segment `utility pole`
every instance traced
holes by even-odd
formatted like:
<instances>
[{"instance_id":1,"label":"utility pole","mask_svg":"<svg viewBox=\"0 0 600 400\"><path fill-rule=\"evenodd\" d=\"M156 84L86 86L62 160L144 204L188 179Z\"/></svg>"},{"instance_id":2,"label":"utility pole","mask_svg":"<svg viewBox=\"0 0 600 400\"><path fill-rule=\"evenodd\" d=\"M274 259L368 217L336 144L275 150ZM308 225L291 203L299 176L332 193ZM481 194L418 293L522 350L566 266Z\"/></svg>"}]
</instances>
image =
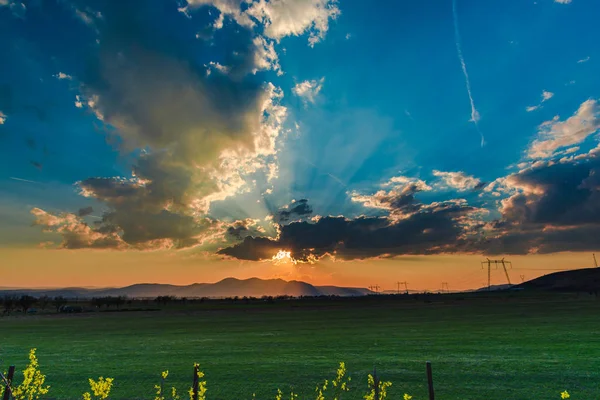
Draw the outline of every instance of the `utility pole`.
<instances>
[{"instance_id":1,"label":"utility pole","mask_svg":"<svg viewBox=\"0 0 600 400\"><path fill-rule=\"evenodd\" d=\"M400 286L402 283L398 281L397 283L396 281L397 285L397 294L400 294Z\"/></svg>"},{"instance_id":2,"label":"utility pole","mask_svg":"<svg viewBox=\"0 0 600 400\"><path fill-rule=\"evenodd\" d=\"M597 268L598 266L597 259L596 261L595 253L593 253L593 258L595 267Z\"/></svg>"},{"instance_id":3,"label":"utility pole","mask_svg":"<svg viewBox=\"0 0 600 400\"><path fill-rule=\"evenodd\" d=\"M376 285L371 286L367 287L372 291L375 291L373 292L378 293L378 291L380 288L380 286Z\"/></svg>"},{"instance_id":4,"label":"utility pole","mask_svg":"<svg viewBox=\"0 0 600 400\"><path fill-rule=\"evenodd\" d=\"M520 276L522 283L525 281L525 275L520 275Z\"/></svg>"}]
</instances>

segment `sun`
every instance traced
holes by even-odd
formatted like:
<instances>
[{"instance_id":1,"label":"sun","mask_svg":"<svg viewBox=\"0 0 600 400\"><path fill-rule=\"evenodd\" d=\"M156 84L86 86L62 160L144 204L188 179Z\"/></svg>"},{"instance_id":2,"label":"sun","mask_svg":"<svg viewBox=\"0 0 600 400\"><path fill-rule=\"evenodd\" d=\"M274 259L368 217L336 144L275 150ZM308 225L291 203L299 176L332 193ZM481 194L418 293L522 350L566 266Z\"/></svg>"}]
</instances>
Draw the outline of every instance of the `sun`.
<instances>
[{"instance_id":1,"label":"sun","mask_svg":"<svg viewBox=\"0 0 600 400\"><path fill-rule=\"evenodd\" d=\"M271 260L275 265L291 263L292 264L297 264L297 261L291 256L291 252L289 251L283 250L279 250L272 258Z\"/></svg>"}]
</instances>

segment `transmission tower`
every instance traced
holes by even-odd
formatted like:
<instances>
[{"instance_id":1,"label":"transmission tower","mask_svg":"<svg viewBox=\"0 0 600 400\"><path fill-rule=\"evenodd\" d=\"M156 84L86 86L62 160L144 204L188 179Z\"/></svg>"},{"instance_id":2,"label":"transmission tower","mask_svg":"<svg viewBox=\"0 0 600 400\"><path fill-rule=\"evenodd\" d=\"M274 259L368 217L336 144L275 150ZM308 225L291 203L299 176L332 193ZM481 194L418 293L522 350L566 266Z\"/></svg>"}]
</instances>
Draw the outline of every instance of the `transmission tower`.
<instances>
[{"instance_id":1,"label":"transmission tower","mask_svg":"<svg viewBox=\"0 0 600 400\"><path fill-rule=\"evenodd\" d=\"M374 286L369 286L369 288L370 290L376 292L374 293L378 293L378 292L380 288L380 286L376 285L372 285Z\"/></svg>"},{"instance_id":2,"label":"transmission tower","mask_svg":"<svg viewBox=\"0 0 600 400\"><path fill-rule=\"evenodd\" d=\"M409 293L407 285L409 284L405 281L400 283L403 284L405 287L405 293L407 294Z\"/></svg>"},{"instance_id":3,"label":"transmission tower","mask_svg":"<svg viewBox=\"0 0 600 400\"><path fill-rule=\"evenodd\" d=\"M442 292L444 292L444 287L446 291L446 293L449 293L449 289L448 284L447 282L442 282Z\"/></svg>"},{"instance_id":4,"label":"transmission tower","mask_svg":"<svg viewBox=\"0 0 600 400\"><path fill-rule=\"evenodd\" d=\"M521 281L524 282L525 280L525 275L520 275Z\"/></svg>"},{"instance_id":5,"label":"transmission tower","mask_svg":"<svg viewBox=\"0 0 600 400\"><path fill-rule=\"evenodd\" d=\"M492 263L494 264L496 269L498 268L498 264L501 264L505 273L508 284L511 285L511 283L509 275L506 267L508 264L512 270L512 263L509 261L507 261L503 258L499 260L498 259L492 260L486 257L486 261L482 261L481 263L483 269L487 263L488 275L488 290L491 290L491 267Z\"/></svg>"}]
</instances>

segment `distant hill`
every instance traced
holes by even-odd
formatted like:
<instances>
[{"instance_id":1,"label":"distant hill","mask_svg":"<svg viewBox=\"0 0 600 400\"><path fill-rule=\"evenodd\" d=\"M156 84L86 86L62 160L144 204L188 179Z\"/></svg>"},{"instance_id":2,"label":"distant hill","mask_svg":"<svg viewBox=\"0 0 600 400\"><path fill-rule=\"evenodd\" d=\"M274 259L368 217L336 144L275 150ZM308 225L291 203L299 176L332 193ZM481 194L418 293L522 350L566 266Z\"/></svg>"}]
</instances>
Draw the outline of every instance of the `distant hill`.
<instances>
[{"instance_id":1,"label":"distant hill","mask_svg":"<svg viewBox=\"0 0 600 400\"><path fill-rule=\"evenodd\" d=\"M540 277L523 283L516 286L525 289L549 290L556 291L600 291L600 268L589 268L585 269L581 269L557 272L545 275Z\"/></svg>"},{"instance_id":2,"label":"distant hill","mask_svg":"<svg viewBox=\"0 0 600 400\"><path fill-rule=\"evenodd\" d=\"M488 288L487 286L474 290L476 292L490 291L494 291L505 290L516 286L517 285L509 284L501 284L497 285L492 285Z\"/></svg>"},{"instance_id":3,"label":"distant hill","mask_svg":"<svg viewBox=\"0 0 600 400\"><path fill-rule=\"evenodd\" d=\"M257 278L253 278L242 280L234 278L227 278L215 283L196 283L185 286L145 283L119 288L92 289L84 288L38 289L22 289L0 290L0 296L28 294L36 297L43 296L73 298L85 298L111 296L126 296L132 298L153 298L159 296L171 296L192 298L197 297L208 297L217 298L239 296L257 297L286 295L295 297L306 296L334 295L339 296L362 296L374 293L367 289L330 286L314 286L308 283L299 281L287 281L280 279L271 279L265 280Z\"/></svg>"}]
</instances>

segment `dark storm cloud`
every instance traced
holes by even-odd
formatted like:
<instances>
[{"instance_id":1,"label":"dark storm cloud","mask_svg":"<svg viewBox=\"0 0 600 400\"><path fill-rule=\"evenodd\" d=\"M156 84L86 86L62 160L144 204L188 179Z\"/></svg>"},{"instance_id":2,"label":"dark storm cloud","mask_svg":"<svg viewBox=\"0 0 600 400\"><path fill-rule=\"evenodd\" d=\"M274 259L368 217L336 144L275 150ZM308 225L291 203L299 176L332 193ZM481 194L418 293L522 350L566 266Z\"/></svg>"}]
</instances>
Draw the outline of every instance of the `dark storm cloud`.
<instances>
[{"instance_id":1,"label":"dark storm cloud","mask_svg":"<svg viewBox=\"0 0 600 400\"><path fill-rule=\"evenodd\" d=\"M258 220L247 219L243 220L235 221L231 226L227 227L225 239L232 241L239 241L244 239L245 237L252 236L256 237L264 234L264 229L261 229L257 224Z\"/></svg>"},{"instance_id":2,"label":"dark storm cloud","mask_svg":"<svg viewBox=\"0 0 600 400\"><path fill-rule=\"evenodd\" d=\"M597 176L600 171L600 161L597 157L581 162L574 162L558 163L524 171L512 176L511 183L516 186L526 187L525 192L511 197L503 210L503 217L506 221L527 224L579 225L583 224L600 223L600 181Z\"/></svg>"},{"instance_id":3,"label":"dark storm cloud","mask_svg":"<svg viewBox=\"0 0 600 400\"><path fill-rule=\"evenodd\" d=\"M292 203L288 208L279 211L274 215L276 222L283 223L288 222L292 219L296 217L301 217L309 215L313 213L312 207L308 203L308 199L301 199L296 202Z\"/></svg>"},{"instance_id":4,"label":"dark storm cloud","mask_svg":"<svg viewBox=\"0 0 600 400\"><path fill-rule=\"evenodd\" d=\"M328 253L336 253L336 256L344 258L362 258L378 256L386 254L430 254L456 250L462 242L461 236L465 231L458 220L473 211L473 208L457 202L449 202L424 206L422 211L418 212L403 220L393 221L386 217L360 217L353 219L341 217L324 217L315 222L295 222L280 227L281 233L277 240L260 237L254 238L246 237L244 241L234 246L220 250L219 253L243 259L256 260L264 258L270 258L277 249L285 249L291 252L293 257L300 260L307 259L311 254L318 257Z\"/></svg>"},{"instance_id":5,"label":"dark storm cloud","mask_svg":"<svg viewBox=\"0 0 600 400\"><path fill-rule=\"evenodd\" d=\"M600 181L598 177L600 170L600 158L593 156L586 159L570 161L540 166L522 171L509 177L510 184L522 190L505 200L501 211L503 217L489 225L490 231L482 249L491 253L504 253L525 254L530 252L547 253L563 251L594 251L600 248L598 240L600 233Z\"/></svg>"}]
</instances>

